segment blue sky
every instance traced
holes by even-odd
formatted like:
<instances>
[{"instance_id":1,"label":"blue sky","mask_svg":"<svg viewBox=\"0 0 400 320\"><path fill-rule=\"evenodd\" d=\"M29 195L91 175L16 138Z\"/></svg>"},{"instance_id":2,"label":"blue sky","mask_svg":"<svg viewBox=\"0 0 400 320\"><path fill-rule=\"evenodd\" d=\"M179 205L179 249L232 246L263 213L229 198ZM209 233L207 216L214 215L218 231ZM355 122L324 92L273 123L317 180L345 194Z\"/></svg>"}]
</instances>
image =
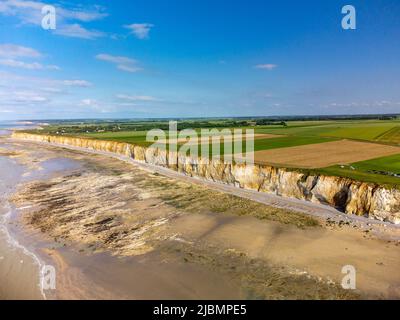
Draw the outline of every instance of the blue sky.
<instances>
[{"instance_id":1,"label":"blue sky","mask_svg":"<svg viewBox=\"0 0 400 320\"><path fill-rule=\"evenodd\" d=\"M399 0L327 1L256 1L226 0L92 1L75 1L43 2L19 0L0 0L0 119L102 118L302 115L327 114L400 113L400 4ZM41 9L46 3L56 7L57 26L55 30L44 30L41 26L42 16ZM342 30L342 6L350 4L356 8L357 30Z\"/></svg>"}]
</instances>

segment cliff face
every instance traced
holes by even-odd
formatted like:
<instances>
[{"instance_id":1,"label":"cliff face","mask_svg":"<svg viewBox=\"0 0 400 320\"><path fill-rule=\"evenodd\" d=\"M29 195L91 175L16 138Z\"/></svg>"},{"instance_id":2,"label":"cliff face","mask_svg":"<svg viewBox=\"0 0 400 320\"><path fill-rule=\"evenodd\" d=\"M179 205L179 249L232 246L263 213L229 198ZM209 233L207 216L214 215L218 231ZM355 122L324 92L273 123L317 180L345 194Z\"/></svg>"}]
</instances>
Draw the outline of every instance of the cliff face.
<instances>
[{"instance_id":1,"label":"cliff face","mask_svg":"<svg viewBox=\"0 0 400 320\"><path fill-rule=\"evenodd\" d=\"M242 188L277 194L282 196L291 197L313 202L326 204L337 208L345 213L366 216L383 221L388 221L400 225L400 191L396 189L390 189L374 184L355 181L347 178L316 175L307 175L303 173L290 171L286 169L262 165L226 164L220 161L207 161L178 154L168 154L168 152L157 149L131 145L126 143L60 136L38 135L19 132L13 132L13 138L52 143L89 149L117 154L150 164L165 167L192 176L225 183Z\"/></svg>"}]
</instances>

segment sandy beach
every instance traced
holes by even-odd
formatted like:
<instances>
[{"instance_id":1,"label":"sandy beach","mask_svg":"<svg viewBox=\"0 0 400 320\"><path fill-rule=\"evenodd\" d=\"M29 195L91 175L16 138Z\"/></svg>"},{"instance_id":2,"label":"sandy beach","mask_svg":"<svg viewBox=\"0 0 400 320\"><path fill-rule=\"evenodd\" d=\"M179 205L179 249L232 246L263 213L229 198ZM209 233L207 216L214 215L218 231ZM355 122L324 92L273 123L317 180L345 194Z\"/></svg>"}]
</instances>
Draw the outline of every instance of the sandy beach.
<instances>
[{"instance_id":1,"label":"sandy beach","mask_svg":"<svg viewBox=\"0 0 400 320\"><path fill-rule=\"evenodd\" d=\"M17 241L10 233L8 227L12 213L13 208L7 200L14 190L16 185L22 178L23 168L7 157L0 156L0 252L0 299L42 299L43 295L40 288L40 262L37 257L30 252Z\"/></svg>"},{"instance_id":2,"label":"sandy beach","mask_svg":"<svg viewBox=\"0 0 400 320\"><path fill-rule=\"evenodd\" d=\"M251 193L235 193L224 186L209 185L183 177L170 175L157 169L124 162L108 156L52 146L12 140L2 138L0 144L2 205L8 203L15 209L1 226L18 244L20 249L1 236L0 245L3 258L0 262L1 295L5 298L63 299L321 299L400 298L400 276L398 269L400 261L399 228L346 217L323 206L310 207L301 202L267 196L261 198ZM40 264L53 266L56 270L56 289L40 291ZM344 290L340 285L343 275L341 271L344 265L353 265L357 271L357 290Z\"/></svg>"}]
</instances>

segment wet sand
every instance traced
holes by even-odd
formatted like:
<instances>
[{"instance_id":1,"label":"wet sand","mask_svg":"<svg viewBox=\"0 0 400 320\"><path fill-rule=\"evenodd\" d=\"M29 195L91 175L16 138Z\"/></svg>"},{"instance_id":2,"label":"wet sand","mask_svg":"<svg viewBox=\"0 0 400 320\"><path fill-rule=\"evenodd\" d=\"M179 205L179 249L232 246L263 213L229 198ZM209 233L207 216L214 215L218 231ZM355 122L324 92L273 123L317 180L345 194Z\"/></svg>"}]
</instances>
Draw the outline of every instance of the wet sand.
<instances>
[{"instance_id":1,"label":"wet sand","mask_svg":"<svg viewBox=\"0 0 400 320\"><path fill-rule=\"evenodd\" d=\"M400 298L400 276L398 270L400 260L400 249L398 240L388 240L350 223L324 219L242 198L181 179L169 177L101 155L88 154L79 151L10 140L0 142L0 157L11 159L24 168L23 179L10 199L19 210L12 216L12 224L7 227L12 236L47 264L53 265L57 271L57 289L44 291L47 299L317 299ZM341 267L351 264L357 269L357 291L342 290L339 285L342 278ZM37 285L38 275L23 273ZM9 282L5 286L24 294ZM390 230L390 237L395 238L397 231Z\"/></svg>"},{"instance_id":2,"label":"wet sand","mask_svg":"<svg viewBox=\"0 0 400 320\"><path fill-rule=\"evenodd\" d=\"M8 198L11 194L16 184L21 178L22 172L22 168L8 158L0 157L0 252L0 300L9 299L42 299L43 297L39 284L40 280L39 274L40 268L40 263L36 257L22 246L9 234L9 230L7 229L12 208L8 202Z\"/></svg>"}]
</instances>

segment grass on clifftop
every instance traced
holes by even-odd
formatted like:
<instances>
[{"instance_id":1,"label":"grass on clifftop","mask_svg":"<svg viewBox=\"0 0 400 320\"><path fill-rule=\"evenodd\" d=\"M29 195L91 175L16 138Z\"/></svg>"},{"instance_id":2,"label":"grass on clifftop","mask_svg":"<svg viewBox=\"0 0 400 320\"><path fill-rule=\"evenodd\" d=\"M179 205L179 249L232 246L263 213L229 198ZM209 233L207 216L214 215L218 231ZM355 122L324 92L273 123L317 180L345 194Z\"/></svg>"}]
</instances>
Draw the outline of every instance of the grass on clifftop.
<instances>
[{"instance_id":1,"label":"grass on clifftop","mask_svg":"<svg viewBox=\"0 0 400 320\"><path fill-rule=\"evenodd\" d=\"M379 184L400 189L400 154L391 156L383 157L366 161L359 162L346 166L340 166L338 165L326 168L320 169L319 172L328 175L347 177L355 180Z\"/></svg>"}]
</instances>

